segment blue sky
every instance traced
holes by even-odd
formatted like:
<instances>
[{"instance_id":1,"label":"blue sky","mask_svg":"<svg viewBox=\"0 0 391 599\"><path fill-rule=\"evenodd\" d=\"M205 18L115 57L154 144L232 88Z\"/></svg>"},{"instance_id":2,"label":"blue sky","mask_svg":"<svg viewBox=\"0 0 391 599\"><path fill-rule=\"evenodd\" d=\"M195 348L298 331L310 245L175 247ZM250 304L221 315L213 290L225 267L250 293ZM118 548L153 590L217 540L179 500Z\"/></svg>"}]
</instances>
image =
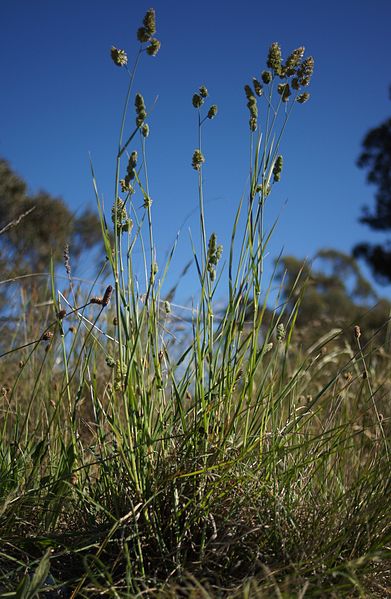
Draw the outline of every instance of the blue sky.
<instances>
[{"instance_id":1,"label":"blue sky","mask_svg":"<svg viewBox=\"0 0 391 599\"><path fill-rule=\"evenodd\" d=\"M263 70L269 44L279 40L284 56L301 44L316 59L309 103L295 108L283 142L284 172L269 201L267 216L269 224L279 215L279 223L271 245L265 269L270 271L273 259L280 251L300 257L311 257L319 249L330 246L349 253L355 242L384 239L358 223L362 204L373 206L375 189L365 183L365 173L355 165L365 133L391 115L388 88L391 81L391 37L389 31L391 4L390 0L354 0L257 2L248 0L223 2L166 0L146 1L117 0L114 4L101 0L17 0L2 2L0 32L2 91L0 98L0 154L26 180L32 192L43 189L66 200L73 210L95 207L88 161L91 152L100 189L107 207L112 205L113 176L120 115L127 83L125 72L112 64L109 54L111 45L126 49L131 63L138 49L135 33L148 7L154 6L157 16L157 36L163 44L157 58L144 56L133 88L143 93L148 106L155 105L148 121L152 132L148 141L149 170L158 256L162 260L182 226L180 240L173 266L173 277L191 256L189 226L197 237L197 175L191 167L191 156L197 144L196 114L190 99L201 83L209 88L211 102L218 104L219 115L205 127L203 147L206 158L204 173L208 232L215 230L226 247L236 206L245 186L248 170L248 113L242 86ZM183 284L182 295L192 286L191 272ZM390 295L388 288L378 288L383 294Z\"/></svg>"}]
</instances>

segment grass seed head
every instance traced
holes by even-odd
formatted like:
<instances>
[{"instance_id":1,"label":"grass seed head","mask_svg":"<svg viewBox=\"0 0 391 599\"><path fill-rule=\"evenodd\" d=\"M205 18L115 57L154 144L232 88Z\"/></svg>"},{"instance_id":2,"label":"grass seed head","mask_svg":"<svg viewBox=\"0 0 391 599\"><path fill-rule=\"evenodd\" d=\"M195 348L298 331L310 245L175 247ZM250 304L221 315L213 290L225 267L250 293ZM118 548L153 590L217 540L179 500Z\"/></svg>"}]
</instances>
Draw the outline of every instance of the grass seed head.
<instances>
[{"instance_id":1,"label":"grass seed head","mask_svg":"<svg viewBox=\"0 0 391 599\"><path fill-rule=\"evenodd\" d=\"M284 69L286 76L291 77L296 71L296 69L299 65L303 57L305 49L304 47L299 47L292 52L285 62Z\"/></svg>"},{"instance_id":2,"label":"grass seed head","mask_svg":"<svg viewBox=\"0 0 391 599\"><path fill-rule=\"evenodd\" d=\"M110 51L112 60L117 66L122 67L126 65L127 65L128 59L127 55L125 51L121 49L117 49L117 48L113 46Z\"/></svg>"},{"instance_id":3,"label":"grass seed head","mask_svg":"<svg viewBox=\"0 0 391 599\"><path fill-rule=\"evenodd\" d=\"M156 56L159 51L161 46L161 42L157 39L155 38L151 38L150 43L150 44L146 49L147 54L151 56Z\"/></svg>"},{"instance_id":4,"label":"grass seed head","mask_svg":"<svg viewBox=\"0 0 391 599\"><path fill-rule=\"evenodd\" d=\"M153 201L151 197L145 194L144 199L143 207L147 209L151 207Z\"/></svg>"},{"instance_id":5,"label":"grass seed head","mask_svg":"<svg viewBox=\"0 0 391 599\"><path fill-rule=\"evenodd\" d=\"M49 331L46 331L41 337L40 341L48 341L52 340L54 335L53 332Z\"/></svg>"},{"instance_id":6,"label":"grass seed head","mask_svg":"<svg viewBox=\"0 0 391 599\"><path fill-rule=\"evenodd\" d=\"M102 306L107 306L109 303L112 295L113 289L113 288L110 284L106 289L106 290L102 299Z\"/></svg>"},{"instance_id":7,"label":"grass seed head","mask_svg":"<svg viewBox=\"0 0 391 599\"><path fill-rule=\"evenodd\" d=\"M299 95L298 95L296 99L297 102L301 104L302 104L308 101L310 97L310 94L308 93L303 93Z\"/></svg>"},{"instance_id":8,"label":"grass seed head","mask_svg":"<svg viewBox=\"0 0 391 599\"><path fill-rule=\"evenodd\" d=\"M203 103L204 102L202 97L198 94L194 94L192 98L192 103L195 109L196 107L197 109L201 107Z\"/></svg>"},{"instance_id":9,"label":"grass seed head","mask_svg":"<svg viewBox=\"0 0 391 599\"><path fill-rule=\"evenodd\" d=\"M66 271L67 275L70 276L71 272L70 255L69 248L69 244L66 244L64 248L64 254L63 252L64 260L64 264Z\"/></svg>"},{"instance_id":10,"label":"grass seed head","mask_svg":"<svg viewBox=\"0 0 391 599\"><path fill-rule=\"evenodd\" d=\"M113 369L116 365L116 362L112 356L108 355L107 355L105 359L106 363L108 367Z\"/></svg>"},{"instance_id":11,"label":"grass seed head","mask_svg":"<svg viewBox=\"0 0 391 599\"><path fill-rule=\"evenodd\" d=\"M282 155L279 155L276 160L273 170L274 180L276 182L280 181L283 164L283 159Z\"/></svg>"},{"instance_id":12,"label":"grass seed head","mask_svg":"<svg viewBox=\"0 0 391 599\"><path fill-rule=\"evenodd\" d=\"M277 340L281 342L285 340L286 334L285 328L283 323L279 323L277 326Z\"/></svg>"},{"instance_id":13,"label":"grass seed head","mask_svg":"<svg viewBox=\"0 0 391 599\"><path fill-rule=\"evenodd\" d=\"M299 81L297 77L294 77L291 82L291 85L294 90L298 90L300 89L300 85Z\"/></svg>"},{"instance_id":14,"label":"grass seed head","mask_svg":"<svg viewBox=\"0 0 391 599\"><path fill-rule=\"evenodd\" d=\"M217 105L212 105L209 110L207 116L207 118L211 120L212 119L217 115L218 109Z\"/></svg>"},{"instance_id":15,"label":"grass seed head","mask_svg":"<svg viewBox=\"0 0 391 599\"><path fill-rule=\"evenodd\" d=\"M143 20L143 25L145 29L145 31L150 35L148 36L153 36L156 32L156 21L155 10L152 8L150 8L145 15L144 19Z\"/></svg>"},{"instance_id":16,"label":"grass seed head","mask_svg":"<svg viewBox=\"0 0 391 599\"><path fill-rule=\"evenodd\" d=\"M128 177L125 177L125 179L121 179L119 182L119 183L121 187L121 191L124 193L134 194L135 192L134 188L133 187L130 183L130 181Z\"/></svg>"},{"instance_id":17,"label":"grass seed head","mask_svg":"<svg viewBox=\"0 0 391 599\"><path fill-rule=\"evenodd\" d=\"M300 86L308 86L310 82L313 73L314 67L314 60L312 56L310 56L303 61L301 65L297 71L297 75L299 82Z\"/></svg>"},{"instance_id":18,"label":"grass seed head","mask_svg":"<svg viewBox=\"0 0 391 599\"><path fill-rule=\"evenodd\" d=\"M281 49L278 42L273 42L269 49L267 61L267 66L274 71L275 75L280 75L282 67L282 58Z\"/></svg>"},{"instance_id":19,"label":"grass seed head","mask_svg":"<svg viewBox=\"0 0 391 599\"><path fill-rule=\"evenodd\" d=\"M142 118L143 120L145 119L147 115L146 108L143 96L139 93L137 93L135 97L135 104L136 112L137 116Z\"/></svg>"},{"instance_id":20,"label":"grass seed head","mask_svg":"<svg viewBox=\"0 0 391 599\"><path fill-rule=\"evenodd\" d=\"M137 39L142 43L148 42L151 36L150 35L145 28L146 27L140 27L137 32Z\"/></svg>"},{"instance_id":21,"label":"grass seed head","mask_svg":"<svg viewBox=\"0 0 391 599\"><path fill-rule=\"evenodd\" d=\"M283 84L279 84L277 89L278 93L282 96L282 100L283 102L287 102L288 101L291 94L290 87L288 83L281 83Z\"/></svg>"},{"instance_id":22,"label":"grass seed head","mask_svg":"<svg viewBox=\"0 0 391 599\"><path fill-rule=\"evenodd\" d=\"M244 88L245 93L248 100L247 104L250 114L250 120L249 122L251 131L255 131L257 127L258 110L256 98L252 89L249 85L245 85Z\"/></svg>"},{"instance_id":23,"label":"grass seed head","mask_svg":"<svg viewBox=\"0 0 391 599\"><path fill-rule=\"evenodd\" d=\"M119 233L122 229L122 227L126 222L128 217L127 214L125 203L122 199L118 197L115 203L112 208L112 220L113 224L117 226L117 230Z\"/></svg>"},{"instance_id":24,"label":"grass seed head","mask_svg":"<svg viewBox=\"0 0 391 599\"><path fill-rule=\"evenodd\" d=\"M253 78L253 84L256 95L260 97L261 95L262 97L263 91L262 84L254 77Z\"/></svg>"},{"instance_id":25,"label":"grass seed head","mask_svg":"<svg viewBox=\"0 0 391 599\"><path fill-rule=\"evenodd\" d=\"M128 161L127 170L127 174L124 180L125 184L125 187L131 187L130 181L132 181L135 177L135 169L137 165L138 155L137 151L133 151L130 156Z\"/></svg>"},{"instance_id":26,"label":"grass seed head","mask_svg":"<svg viewBox=\"0 0 391 599\"><path fill-rule=\"evenodd\" d=\"M200 170L200 169L202 165L205 161L205 159L201 151L202 150L196 149L193 154L192 161L192 167L196 170Z\"/></svg>"},{"instance_id":27,"label":"grass seed head","mask_svg":"<svg viewBox=\"0 0 391 599\"><path fill-rule=\"evenodd\" d=\"M207 262L207 269L210 275L211 280L214 281L216 276L216 268L221 257L223 250L223 245L217 245L217 237L215 233L212 233L210 237L208 245Z\"/></svg>"},{"instance_id":28,"label":"grass seed head","mask_svg":"<svg viewBox=\"0 0 391 599\"><path fill-rule=\"evenodd\" d=\"M130 156L129 159L128 163L128 167L127 168L129 173L129 170L133 170L136 166L137 165L138 155L137 151L133 151Z\"/></svg>"}]
</instances>

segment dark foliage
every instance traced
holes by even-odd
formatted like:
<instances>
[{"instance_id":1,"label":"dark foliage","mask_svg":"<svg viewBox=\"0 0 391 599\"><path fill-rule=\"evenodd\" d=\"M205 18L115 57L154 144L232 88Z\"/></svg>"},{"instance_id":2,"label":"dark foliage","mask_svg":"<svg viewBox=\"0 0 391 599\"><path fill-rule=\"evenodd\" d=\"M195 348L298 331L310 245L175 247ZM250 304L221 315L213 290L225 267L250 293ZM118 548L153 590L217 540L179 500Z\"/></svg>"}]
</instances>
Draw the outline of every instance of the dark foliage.
<instances>
[{"instance_id":1,"label":"dark foliage","mask_svg":"<svg viewBox=\"0 0 391 599\"><path fill-rule=\"evenodd\" d=\"M62 259L65 245L69 243L73 257L77 257L85 250L91 249L100 242L100 223L98 217L92 212L87 210L79 216L74 215L61 198L54 198L44 191L32 196L28 194L25 182L13 171L5 160L0 160L0 260L3 272L8 276L47 271L52 257L55 263L59 263Z\"/></svg>"},{"instance_id":2,"label":"dark foliage","mask_svg":"<svg viewBox=\"0 0 391 599\"><path fill-rule=\"evenodd\" d=\"M391 118L368 132L363 141L363 150L357 162L358 166L367 171L367 182L376 185L375 204L373 212L365 205L360 221L376 231L388 232L391 228ZM378 281L384 284L391 282L391 248L388 242L382 246L378 244L361 243L354 248L353 253L356 258L362 258L368 263Z\"/></svg>"}]
</instances>

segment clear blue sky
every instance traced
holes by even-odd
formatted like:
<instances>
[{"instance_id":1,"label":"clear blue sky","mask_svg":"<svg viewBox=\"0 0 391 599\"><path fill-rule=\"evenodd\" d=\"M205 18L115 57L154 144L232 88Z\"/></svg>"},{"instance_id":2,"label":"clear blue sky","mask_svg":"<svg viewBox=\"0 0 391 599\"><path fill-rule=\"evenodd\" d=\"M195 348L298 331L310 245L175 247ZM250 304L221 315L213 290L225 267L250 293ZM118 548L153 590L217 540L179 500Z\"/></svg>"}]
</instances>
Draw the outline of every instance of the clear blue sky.
<instances>
[{"instance_id":1,"label":"clear blue sky","mask_svg":"<svg viewBox=\"0 0 391 599\"><path fill-rule=\"evenodd\" d=\"M269 2L242 0L185 2L177 0L119 0L110 3L103 0L2 0L0 32L0 67L2 86L0 98L0 154L26 180L32 192L43 189L66 200L73 209L95 206L87 155L91 151L100 189L108 207L112 202L114 162L121 109L127 82L126 73L112 64L108 51L112 45L126 49L131 63L139 47L134 35L148 7L154 6L157 16L157 36L163 45L156 59L144 55L134 88L142 92L149 106L158 98L150 118L149 169L157 246L162 258L187 216L197 205L197 175L191 167L191 154L197 145L196 113L191 103L192 95L203 82L208 87L212 102L218 104L219 114L204 130L205 194L209 232L215 230L226 246L233 215L246 182L248 157L248 114L242 85L261 73L271 41L279 41L285 55L300 44L316 59L309 103L296 107L283 142L284 170L281 183L273 189L268 208L269 223L280 214L280 221L272 243L268 266L280 251L300 257L310 257L319 249L330 246L349 253L355 242L382 239L357 222L362 204L373 206L375 189L365 183L365 173L355 166L365 132L390 116L391 106L388 96L391 73L390 0L289 1ZM191 255L188 227L197 235L199 223L194 213L184 225L174 268L176 273Z\"/></svg>"}]
</instances>

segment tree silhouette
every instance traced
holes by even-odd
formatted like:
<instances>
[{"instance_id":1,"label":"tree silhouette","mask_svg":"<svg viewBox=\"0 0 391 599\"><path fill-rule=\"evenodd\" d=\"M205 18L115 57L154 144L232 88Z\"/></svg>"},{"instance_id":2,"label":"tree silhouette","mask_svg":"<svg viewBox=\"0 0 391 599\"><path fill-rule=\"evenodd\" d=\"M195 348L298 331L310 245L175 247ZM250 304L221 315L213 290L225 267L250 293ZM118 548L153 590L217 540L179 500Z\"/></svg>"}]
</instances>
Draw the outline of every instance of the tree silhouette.
<instances>
[{"instance_id":1,"label":"tree silhouette","mask_svg":"<svg viewBox=\"0 0 391 599\"><path fill-rule=\"evenodd\" d=\"M3 275L14 276L48 270L51 257L56 264L62 260L65 245L70 244L72 256L77 257L85 250L94 248L101 241L100 224L98 217L92 212L88 210L78 216L74 216L62 199L53 197L44 191L32 196L28 195L26 183L13 171L5 160L0 159L0 259Z\"/></svg>"},{"instance_id":2,"label":"tree silhouette","mask_svg":"<svg viewBox=\"0 0 391 599\"><path fill-rule=\"evenodd\" d=\"M325 332L334 327L343 327L355 324L361 324L367 335L381 328L388 319L391 305L387 300L379 299L369 283L363 276L355 259L348 255L333 249L326 249L318 252L311 264L307 261L290 256L283 257L279 260L276 274L282 285L282 299L288 306L288 314L293 309L296 302L300 300L300 306L296 322L298 329L305 330L305 336L308 343L314 340L319 334L319 327Z\"/></svg>"},{"instance_id":3,"label":"tree silhouette","mask_svg":"<svg viewBox=\"0 0 391 599\"><path fill-rule=\"evenodd\" d=\"M369 131L363 141L363 150L357 162L358 166L367 170L367 181L377 186L377 192L375 196L375 207L372 212L365 206L360 221L376 231L391 231L391 118ZM364 258L378 281L384 284L391 282L391 244L388 240L384 245L378 244L360 243L353 250L353 255L357 258Z\"/></svg>"}]
</instances>

